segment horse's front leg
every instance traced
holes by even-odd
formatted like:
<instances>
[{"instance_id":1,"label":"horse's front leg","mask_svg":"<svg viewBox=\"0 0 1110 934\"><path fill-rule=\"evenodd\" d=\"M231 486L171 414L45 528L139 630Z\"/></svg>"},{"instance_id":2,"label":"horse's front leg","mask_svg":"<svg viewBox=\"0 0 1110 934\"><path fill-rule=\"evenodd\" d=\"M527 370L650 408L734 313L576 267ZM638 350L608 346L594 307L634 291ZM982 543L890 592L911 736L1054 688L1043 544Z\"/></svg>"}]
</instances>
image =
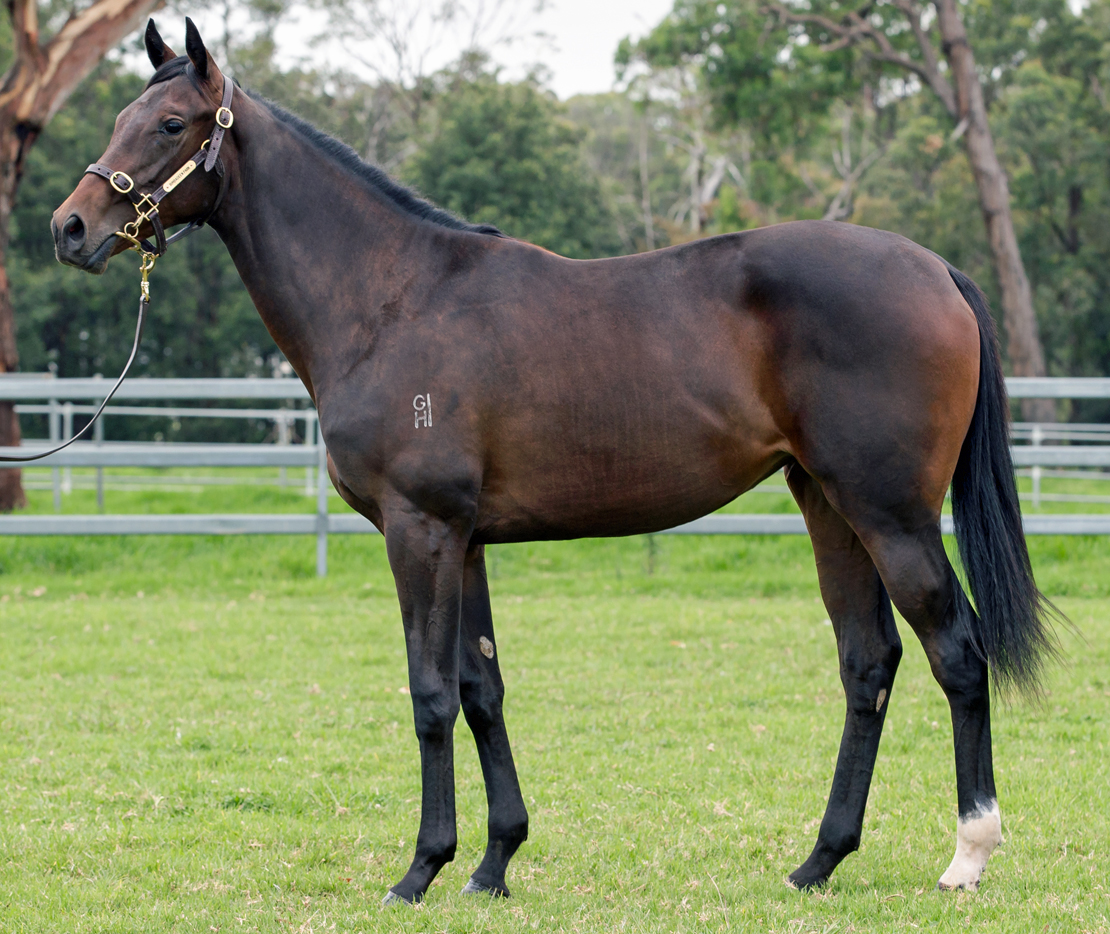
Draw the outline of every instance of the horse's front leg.
<instances>
[{"instance_id":1,"label":"horse's front leg","mask_svg":"<svg viewBox=\"0 0 1110 934\"><path fill-rule=\"evenodd\" d=\"M421 513L406 512L386 519L386 549L396 582L403 618L416 734L419 742L422 778L421 818L414 859L404 878L388 892L385 902L401 900L412 903L421 900L438 871L454 857L457 839L454 793L453 754L453 729L460 707L459 670L459 639L464 559L470 530Z\"/></svg>"}]
</instances>

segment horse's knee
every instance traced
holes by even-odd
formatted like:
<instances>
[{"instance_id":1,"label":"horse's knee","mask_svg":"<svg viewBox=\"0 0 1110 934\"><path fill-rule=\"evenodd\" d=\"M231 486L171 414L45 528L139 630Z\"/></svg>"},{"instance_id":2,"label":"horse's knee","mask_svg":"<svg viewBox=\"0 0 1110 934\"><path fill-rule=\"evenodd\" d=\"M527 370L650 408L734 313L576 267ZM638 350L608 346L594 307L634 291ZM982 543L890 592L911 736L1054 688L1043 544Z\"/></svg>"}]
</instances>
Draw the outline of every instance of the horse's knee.
<instances>
[{"instance_id":1,"label":"horse's knee","mask_svg":"<svg viewBox=\"0 0 1110 934\"><path fill-rule=\"evenodd\" d=\"M459 692L451 690L444 685L422 685L412 684L410 688L413 703L415 732L420 741L437 742L451 738L460 707Z\"/></svg>"}]
</instances>

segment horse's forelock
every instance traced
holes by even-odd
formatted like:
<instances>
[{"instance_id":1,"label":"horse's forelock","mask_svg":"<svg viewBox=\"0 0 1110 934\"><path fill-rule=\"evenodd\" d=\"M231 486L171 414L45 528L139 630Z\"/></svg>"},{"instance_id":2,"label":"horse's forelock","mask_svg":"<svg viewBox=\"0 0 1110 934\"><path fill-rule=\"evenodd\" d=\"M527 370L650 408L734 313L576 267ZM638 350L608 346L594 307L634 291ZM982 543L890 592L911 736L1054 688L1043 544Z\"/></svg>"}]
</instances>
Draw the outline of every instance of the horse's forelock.
<instances>
[{"instance_id":1,"label":"horse's forelock","mask_svg":"<svg viewBox=\"0 0 1110 934\"><path fill-rule=\"evenodd\" d=\"M199 79L192 64L187 56L181 55L161 65L154 73L148 81L146 89L171 80L185 74L199 91L200 89Z\"/></svg>"}]
</instances>

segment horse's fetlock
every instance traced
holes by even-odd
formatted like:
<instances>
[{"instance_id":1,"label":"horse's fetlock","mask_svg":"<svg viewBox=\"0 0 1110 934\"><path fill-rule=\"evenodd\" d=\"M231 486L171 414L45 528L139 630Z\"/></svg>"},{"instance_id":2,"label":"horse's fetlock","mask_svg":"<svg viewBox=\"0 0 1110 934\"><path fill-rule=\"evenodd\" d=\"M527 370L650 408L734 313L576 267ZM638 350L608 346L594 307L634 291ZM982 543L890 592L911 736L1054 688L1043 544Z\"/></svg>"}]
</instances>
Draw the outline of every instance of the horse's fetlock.
<instances>
[{"instance_id":1,"label":"horse's fetlock","mask_svg":"<svg viewBox=\"0 0 1110 934\"><path fill-rule=\"evenodd\" d=\"M437 868L454 860L457 846L457 836L455 834L418 839L416 857Z\"/></svg>"},{"instance_id":2,"label":"horse's fetlock","mask_svg":"<svg viewBox=\"0 0 1110 934\"><path fill-rule=\"evenodd\" d=\"M859 849L861 841L861 830L835 824L826 827L826 822L820 827L818 845L833 854L839 859Z\"/></svg>"},{"instance_id":3,"label":"horse's fetlock","mask_svg":"<svg viewBox=\"0 0 1110 934\"><path fill-rule=\"evenodd\" d=\"M503 841L514 850L528 838L529 823L527 814L524 812L523 816L501 817L496 818L491 814L488 825L489 839Z\"/></svg>"}]
</instances>

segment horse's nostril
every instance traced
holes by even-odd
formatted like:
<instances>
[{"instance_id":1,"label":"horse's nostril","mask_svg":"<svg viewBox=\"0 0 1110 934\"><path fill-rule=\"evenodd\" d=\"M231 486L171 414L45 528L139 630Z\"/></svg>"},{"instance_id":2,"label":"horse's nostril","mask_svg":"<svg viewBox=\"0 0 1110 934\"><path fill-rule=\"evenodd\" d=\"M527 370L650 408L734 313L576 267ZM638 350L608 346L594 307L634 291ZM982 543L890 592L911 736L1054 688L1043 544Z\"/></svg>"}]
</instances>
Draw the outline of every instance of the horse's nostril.
<instances>
[{"instance_id":1,"label":"horse's nostril","mask_svg":"<svg viewBox=\"0 0 1110 934\"><path fill-rule=\"evenodd\" d=\"M85 227L80 217L75 214L69 217L64 225L63 230L69 247L74 250L78 249L84 244L86 237L86 232Z\"/></svg>"}]
</instances>

